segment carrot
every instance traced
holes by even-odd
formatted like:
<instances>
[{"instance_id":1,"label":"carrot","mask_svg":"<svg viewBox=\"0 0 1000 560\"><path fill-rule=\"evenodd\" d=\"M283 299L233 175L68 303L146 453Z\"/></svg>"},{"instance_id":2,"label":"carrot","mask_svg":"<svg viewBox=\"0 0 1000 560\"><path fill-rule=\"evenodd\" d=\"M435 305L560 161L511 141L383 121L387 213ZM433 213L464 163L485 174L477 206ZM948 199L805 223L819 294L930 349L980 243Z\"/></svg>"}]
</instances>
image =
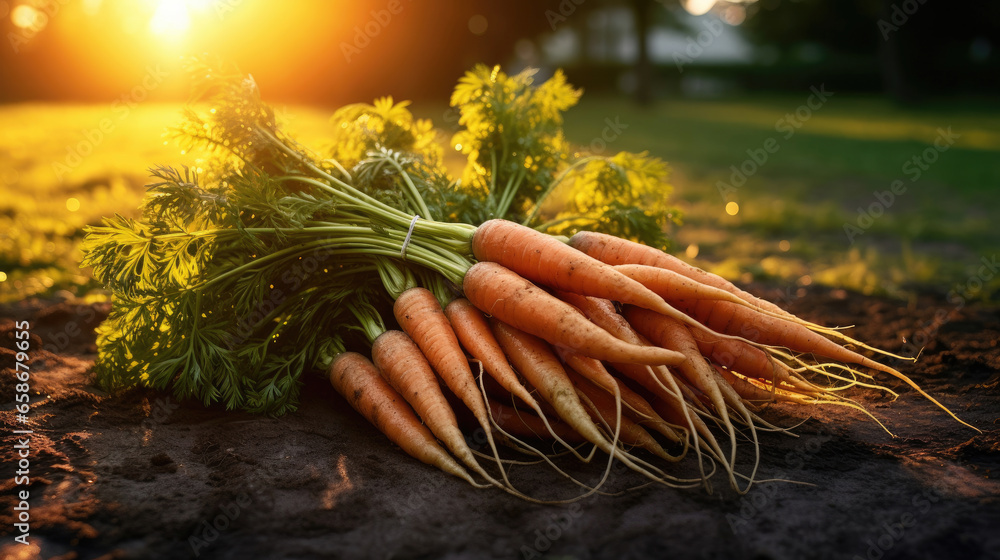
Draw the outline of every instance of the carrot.
<instances>
[{"instance_id":1,"label":"carrot","mask_svg":"<svg viewBox=\"0 0 1000 560\"><path fill-rule=\"evenodd\" d=\"M603 423L607 426L615 426L620 421L620 439L628 444L643 448L657 456L672 462L680 458L669 455L650 434L637 423L628 417L617 414L617 402L606 392L589 380L571 368L567 372L582 402L590 409L592 418Z\"/></svg>"},{"instance_id":2,"label":"carrot","mask_svg":"<svg viewBox=\"0 0 1000 560\"><path fill-rule=\"evenodd\" d=\"M582 407L569 379L559 360L543 340L500 321L495 318L491 320L491 329L513 365L539 392L543 399L555 408L561 419L587 440L613 455L609 448L609 444L599 432Z\"/></svg>"},{"instance_id":3,"label":"carrot","mask_svg":"<svg viewBox=\"0 0 1000 560\"><path fill-rule=\"evenodd\" d=\"M658 477L639 465L639 461L617 447L618 430L616 430L612 441L608 441L593 422L580 400L567 373L554 353L542 339L519 330L493 318L491 328L513 364L538 391L540 395L556 409L560 418L584 438L609 455L608 468L595 488L599 488L607 478L613 458L617 458L632 469L652 479L663 482L663 478Z\"/></svg>"},{"instance_id":4,"label":"carrot","mask_svg":"<svg viewBox=\"0 0 1000 560\"><path fill-rule=\"evenodd\" d=\"M598 448L609 455L608 468L615 457L631 469L655 481L672 486L690 486L704 483L705 479L680 479L666 475L651 465L632 456L616 446L620 430L616 430L611 442L606 439L592 420L578 397L566 371L548 345L541 339L493 319L491 325L495 335L514 365L522 374L557 411L561 419ZM604 476L597 487L604 483L609 471L605 471Z\"/></svg>"},{"instance_id":5,"label":"carrot","mask_svg":"<svg viewBox=\"0 0 1000 560\"><path fill-rule=\"evenodd\" d=\"M639 424L647 424L671 440L680 444L683 440L674 429L659 417L648 402L640 395L612 375L600 361L579 354L573 351L560 348L556 348L556 352L568 369L584 377L589 381L605 390L610 395L620 395L623 404L637 415L635 419ZM606 387L605 383L613 383L613 388Z\"/></svg>"},{"instance_id":6,"label":"carrot","mask_svg":"<svg viewBox=\"0 0 1000 560\"><path fill-rule=\"evenodd\" d=\"M746 308L726 302L712 301L699 301L682 305L681 309L713 330L743 337L760 344L784 347L797 352L810 353L834 359L846 363L859 365L889 374L901 380L943 410L957 421L979 432L979 430L959 418L946 407L927 393L908 377L890 366L882 364L844 347L801 325L777 318L764 316Z\"/></svg>"},{"instance_id":7,"label":"carrot","mask_svg":"<svg viewBox=\"0 0 1000 560\"><path fill-rule=\"evenodd\" d=\"M705 410L688 386L678 382L665 366L644 366L617 362L611 365L644 387L677 412L669 420L678 425L686 427L693 440L696 454L699 458L699 467L704 475L704 468L701 458L701 447L698 436L704 439L715 458L725 464L724 455L714 436L702 420L688 409L688 403ZM584 313L592 322L621 340L633 344L647 346L652 344L637 332L618 311L609 299L591 297L559 291L557 295ZM711 489L706 481L706 489Z\"/></svg>"},{"instance_id":8,"label":"carrot","mask_svg":"<svg viewBox=\"0 0 1000 560\"><path fill-rule=\"evenodd\" d=\"M491 413L498 426L507 432L519 437L544 439L548 435L556 435L561 439L567 442L578 443L586 442L579 434L563 422L546 420L541 417L518 409L514 407L491 401L489 405Z\"/></svg>"},{"instance_id":9,"label":"carrot","mask_svg":"<svg viewBox=\"0 0 1000 560\"><path fill-rule=\"evenodd\" d=\"M543 424L549 422L540 405L519 380L516 372L511 368L503 351L493 334L486 319L480 310L465 298L456 298L446 306L445 312L462 346L475 358L479 361L490 377L511 394L517 397L534 410ZM550 431L553 437L568 448L569 444L555 431Z\"/></svg>"},{"instance_id":10,"label":"carrot","mask_svg":"<svg viewBox=\"0 0 1000 560\"><path fill-rule=\"evenodd\" d=\"M393 307L393 311L398 323L416 344L433 368L451 390L469 409L488 434L491 430L485 405L466 357L451 325L434 294L423 287L414 287L406 290L398 296Z\"/></svg>"},{"instance_id":11,"label":"carrot","mask_svg":"<svg viewBox=\"0 0 1000 560\"><path fill-rule=\"evenodd\" d=\"M510 366L504 353L489 327L488 321L481 311L465 298L456 298L446 306L445 312L463 348L482 364L485 371L505 390L520 399L533 409L538 409L538 404L518 378L517 374Z\"/></svg>"},{"instance_id":12,"label":"carrot","mask_svg":"<svg viewBox=\"0 0 1000 560\"><path fill-rule=\"evenodd\" d=\"M731 445L730 465L735 464L736 441L734 425L730 419L727 405L731 406L743 416L754 435L756 452L759 458L759 448L756 448L756 436L752 415L733 388L721 378L715 370L703 358L691 333L686 326L672 318L638 307L628 306L625 311L625 316L636 330L648 338L655 344L675 350L684 354L689 358L678 367L684 376L697 388L708 396L724 427L729 433ZM735 489L739 489L731 470L730 481Z\"/></svg>"},{"instance_id":13,"label":"carrot","mask_svg":"<svg viewBox=\"0 0 1000 560\"><path fill-rule=\"evenodd\" d=\"M478 488L482 486L474 481L465 469L452 458L437 442L428 428L421 423L410 406L402 398L380 375L373 363L359 353L347 352L339 355L330 363L329 378L332 385L355 409L393 442L414 458L467 481Z\"/></svg>"},{"instance_id":14,"label":"carrot","mask_svg":"<svg viewBox=\"0 0 1000 560\"><path fill-rule=\"evenodd\" d=\"M471 241L471 248L477 260L497 263L511 270L530 281L539 283L547 287L589 296L600 297L649 309L691 324L700 327L697 323L678 311L646 287L604 263L563 243L556 238L516 223L500 219L492 219L478 227Z\"/></svg>"},{"instance_id":15,"label":"carrot","mask_svg":"<svg viewBox=\"0 0 1000 560\"><path fill-rule=\"evenodd\" d=\"M783 402L793 402L799 404L806 404L812 402L800 396L783 391L765 389L754 384L742 377L736 376L732 371L728 370L717 364L712 364L721 377L730 384L740 397L745 400L756 403L785 401Z\"/></svg>"},{"instance_id":16,"label":"carrot","mask_svg":"<svg viewBox=\"0 0 1000 560\"><path fill-rule=\"evenodd\" d=\"M625 239L596 232L578 232L569 241L569 245L607 264L614 265L634 264L651 266L670 270L700 283L729 292L751 305L771 315L804 325L811 330L841 339L846 343L855 345L893 358L915 361L915 358L904 357L865 344L842 333L836 328L824 327L804 320L768 301L752 295L719 276L688 264L673 256L660 250Z\"/></svg>"},{"instance_id":17,"label":"carrot","mask_svg":"<svg viewBox=\"0 0 1000 560\"><path fill-rule=\"evenodd\" d=\"M492 481L476 460L461 431L454 413L447 401L429 364L417 345L402 331L388 330L376 338L372 345L372 355L375 365L389 384L402 395L431 430L457 458L483 476Z\"/></svg>"},{"instance_id":18,"label":"carrot","mask_svg":"<svg viewBox=\"0 0 1000 560\"><path fill-rule=\"evenodd\" d=\"M622 264L614 265L614 269L639 282L675 306L677 302L705 300L718 300L759 309L756 305L750 303L730 292L689 278L673 270L640 264ZM786 316L787 312L781 315Z\"/></svg>"},{"instance_id":19,"label":"carrot","mask_svg":"<svg viewBox=\"0 0 1000 560\"><path fill-rule=\"evenodd\" d=\"M693 334L701 354L714 362L748 377L760 379L777 387L783 383L796 391L812 395L822 393L822 389L797 376L786 366L759 348L738 340L718 337L706 332L694 332Z\"/></svg>"},{"instance_id":20,"label":"carrot","mask_svg":"<svg viewBox=\"0 0 1000 560\"><path fill-rule=\"evenodd\" d=\"M498 264L490 262L480 262L470 267L464 278L463 289L470 302L485 313L495 316L518 329L542 338L555 345L573 349L595 358L610 361L652 364L676 364L683 360L683 356L676 352L654 347L642 347L623 342L590 322L576 309L541 289L512 271Z\"/></svg>"},{"instance_id":21,"label":"carrot","mask_svg":"<svg viewBox=\"0 0 1000 560\"><path fill-rule=\"evenodd\" d=\"M725 424L728 424L726 403L715 377L701 355L693 338L684 326L670 318L642 308L628 307L625 314L629 322L643 335L655 344L672 348L685 354L688 358L679 368L685 377L698 389L707 395Z\"/></svg>"},{"instance_id":22,"label":"carrot","mask_svg":"<svg viewBox=\"0 0 1000 560\"><path fill-rule=\"evenodd\" d=\"M789 313L770 302L756 297L742 290L723 278L688 264L670 254L652 247L614 236L595 232L581 231L570 238L569 245L602 262L612 265L639 264L667 269L702 284L720 289L733 294L751 304L781 315Z\"/></svg>"}]
</instances>

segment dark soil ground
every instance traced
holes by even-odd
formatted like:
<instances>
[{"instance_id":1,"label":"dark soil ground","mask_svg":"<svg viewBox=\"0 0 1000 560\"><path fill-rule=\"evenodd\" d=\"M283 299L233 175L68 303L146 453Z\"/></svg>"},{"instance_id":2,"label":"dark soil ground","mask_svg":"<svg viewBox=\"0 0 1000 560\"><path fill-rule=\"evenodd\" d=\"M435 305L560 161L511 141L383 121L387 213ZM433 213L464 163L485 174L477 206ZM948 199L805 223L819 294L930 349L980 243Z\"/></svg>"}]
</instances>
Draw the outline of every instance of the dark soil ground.
<instances>
[{"instance_id":1,"label":"dark soil ground","mask_svg":"<svg viewBox=\"0 0 1000 560\"><path fill-rule=\"evenodd\" d=\"M851 393L899 437L893 438L862 413L842 407L811 408L772 405L761 414L780 426L796 425L797 438L775 433L762 434L759 479L784 478L808 484L760 483L741 497L716 476L713 491L648 486L619 495L591 497L569 506L535 506L493 489L479 490L408 457L352 411L319 375L309 377L299 411L280 418L248 416L142 389L111 397L92 386L89 371L95 353L93 329L107 311L99 305L30 301L0 309L0 335L4 473L0 483L0 556L13 559L172 558L638 558L869 558L1000 558L1000 310L978 304L958 305L940 295L924 294L909 304L814 287L788 304L793 313L829 324L856 324L855 336L883 348L900 349L901 336L926 346L917 365L900 365L921 386L982 433L964 427L898 381L882 380L901 395L895 402L869 390ZM30 425L16 422L13 322L28 319L32 333ZM538 467L517 467L511 479L525 491L542 497L571 496L577 490ZM15 485L17 430L30 427L30 485ZM15 543L16 492L30 490L30 545ZM637 475L616 467L606 488L615 491L643 483ZM753 460L751 445L745 444L737 465L746 472Z\"/></svg>"}]
</instances>

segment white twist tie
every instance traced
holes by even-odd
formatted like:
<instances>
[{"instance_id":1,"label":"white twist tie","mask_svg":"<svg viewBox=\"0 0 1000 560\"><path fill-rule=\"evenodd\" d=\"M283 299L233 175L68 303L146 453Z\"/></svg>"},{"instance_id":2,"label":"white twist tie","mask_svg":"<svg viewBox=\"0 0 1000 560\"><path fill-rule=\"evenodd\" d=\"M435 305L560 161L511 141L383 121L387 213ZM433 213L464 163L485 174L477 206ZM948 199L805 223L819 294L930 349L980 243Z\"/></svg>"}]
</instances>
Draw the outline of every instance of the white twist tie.
<instances>
[{"instance_id":1,"label":"white twist tie","mask_svg":"<svg viewBox=\"0 0 1000 560\"><path fill-rule=\"evenodd\" d=\"M402 244L401 251L401 259L405 260L406 256L406 252L407 248L410 243L415 226L417 221L421 216L415 214L411 221L405 238Z\"/></svg>"}]
</instances>

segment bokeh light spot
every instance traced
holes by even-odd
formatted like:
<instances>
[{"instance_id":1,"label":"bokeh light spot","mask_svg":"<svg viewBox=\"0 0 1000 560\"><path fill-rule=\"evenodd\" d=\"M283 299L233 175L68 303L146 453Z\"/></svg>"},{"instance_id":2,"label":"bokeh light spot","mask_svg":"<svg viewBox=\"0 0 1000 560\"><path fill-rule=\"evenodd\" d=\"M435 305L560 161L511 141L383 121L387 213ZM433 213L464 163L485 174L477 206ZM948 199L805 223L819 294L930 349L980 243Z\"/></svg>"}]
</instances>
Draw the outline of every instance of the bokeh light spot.
<instances>
[{"instance_id":1,"label":"bokeh light spot","mask_svg":"<svg viewBox=\"0 0 1000 560\"><path fill-rule=\"evenodd\" d=\"M738 203L734 201L729 201L726 205L725 209L726 213L732 216L737 215L740 209Z\"/></svg>"},{"instance_id":2,"label":"bokeh light spot","mask_svg":"<svg viewBox=\"0 0 1000 560\"><path fill-rule=\"evenodd\" d=\"M697 257L699 253L699 246L696 244L689 244L685 251L685 255L690 259L693 259Z\"/></svg>"},{"instance_id":3,"label":"bokeh light spot","mask_svg":"<svg viewBox=\"0 0 1000 560\"><path fill-rule=\"evenodd\" d=\"M730 25L735 26L742 24L746 20L747 14L746 9L740 5L729 5L723 13L723 20Z\"/></svg>"},{"instance_id":4,"label":"bokeh light spot","mask_svg":"<svg viewBox=\"0 0 1000 560\"><path fill-rule=\"evenodd\" d=\"M75 212L79 210L81 205L80 201L76 198L70 198L66 200L66 206L67 210L71 212Z\"/></svg>"},{"instance_id":5,"label":"bokeh light spot","mask_svg":"<svg viewBox=\"0 0 1000 560\"><path fill-rule=\"evenodd\" d=\"M468 27L470 32L478 36L485 34L488 28L488 22L485 16L477 14L471 17L468 22Z\"/></svg>"},{"instance_id":6,"label":"bokeh light spot","mask_svg":"<svg viewBox=\"0 0 1000 560\"><path fill-rule=\"evenodd\" d=\"M1 271L0 272L0 282L3 282L7 280L7 275L5 272Z\"/></svg>"},{"instance_id":7,"label":"bokeh light spot","mask_svg":"<svg viewBox=\"0 0 1000 560\"><path fill-rule=\"evenodd\" d=\"M47 16L42 12L31 6L26 4L22 4L15 7L11 12L11 21L17 28L39 31L47 24L48 20Z\"/></svg>"},{"instance_id":8,"label":"bokeh light spot","mask_svg":"<svg viewBox=\"0 0 1000 560\"><path fill-rule=\"evenodd\" d=\"M782 252L786 252L790 250L790 242L787 240L781 240L779 243L779 248Z\"/></svg>"},{"instance_id":9,"label":"bokeh light spot","mask_svg":"<svg viewBox=\"0 0 1000 560\"><path fill-rule=\"evenodd\" d=\"M714 7L716 0L685 0L682 5L686 11L692 15L698 16L706 13Z\"/></svg>"}]
</instances>

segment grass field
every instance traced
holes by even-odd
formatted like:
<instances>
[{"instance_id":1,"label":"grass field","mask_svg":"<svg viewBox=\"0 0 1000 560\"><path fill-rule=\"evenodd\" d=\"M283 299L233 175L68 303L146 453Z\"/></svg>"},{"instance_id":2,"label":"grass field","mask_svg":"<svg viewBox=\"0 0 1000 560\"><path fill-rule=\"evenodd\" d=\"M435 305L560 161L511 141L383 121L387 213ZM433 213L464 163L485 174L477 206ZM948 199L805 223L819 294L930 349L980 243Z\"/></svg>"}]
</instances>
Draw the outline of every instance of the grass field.
<instances>
[{"instance_id":1,"label":"grass field","mask_svg":"<svg viewBox=\"0 0 1000 560\"><path fill-rule=\"evenodd\" d=\"M674 231L676 253L734 280L771 282L790 287L816 282L865 292L903 296L919 289L969 288L967 297L996 297L1000 274L980 279L983 289L968 282L981 271L981 259L995 258L1000 238L994 223L1000 214L1000 109L958 104L903 110L873 99L848 98L835 94L824 101L806 95L712 102L677 100L644 110L617 99L587 98L567 114L566 130L570 140L585 148L608 153L645 150L672 163L674 199L685 213L684 225ZM141 105L125 112L120 106L0 105L0 272L0 302L65 290L80 297L97 287L77 266L82 228L114 213L135 215L148 167L158 164L198 165L197 154L182 154L175 144L165 143L161 133L179 119L179 105ZM278 112L304 143L321 148L328 110L289 106ZM454 123L443 106L426 105L414 110L446 129ZM850 237L844 225L856 227Z\"/></svg>"}]
</instances>

